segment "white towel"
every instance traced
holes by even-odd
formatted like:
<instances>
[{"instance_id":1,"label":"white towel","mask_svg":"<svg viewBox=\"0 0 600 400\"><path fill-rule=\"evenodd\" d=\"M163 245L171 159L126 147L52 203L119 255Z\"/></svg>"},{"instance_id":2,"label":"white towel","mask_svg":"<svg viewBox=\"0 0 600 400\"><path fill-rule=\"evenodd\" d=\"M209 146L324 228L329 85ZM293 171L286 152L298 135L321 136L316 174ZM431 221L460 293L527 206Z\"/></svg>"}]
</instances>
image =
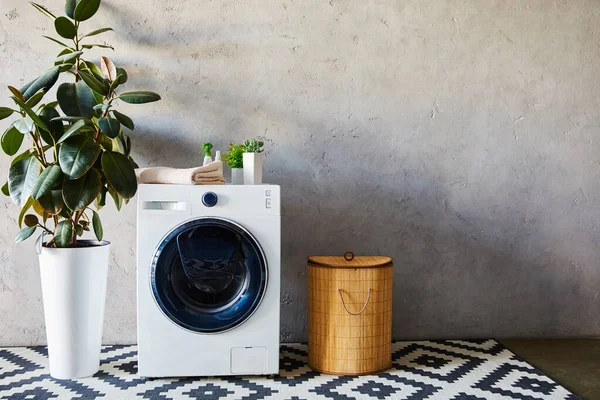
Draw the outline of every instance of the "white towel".
<instances>
[{"instance_id":1,"label":"white towel","mask_svg":"<svg viewBox=\"0 0 600 400\"><path fill-rule=\"evenodd\" d=\"M218 185L225 184L225 180L222 174L222 161L215 161L205 166L186 169L181 169L165 167L159 167L139 168L135 170L137 179L139 184L176 184L199 185Z\"/></svg>"}]
</instances>

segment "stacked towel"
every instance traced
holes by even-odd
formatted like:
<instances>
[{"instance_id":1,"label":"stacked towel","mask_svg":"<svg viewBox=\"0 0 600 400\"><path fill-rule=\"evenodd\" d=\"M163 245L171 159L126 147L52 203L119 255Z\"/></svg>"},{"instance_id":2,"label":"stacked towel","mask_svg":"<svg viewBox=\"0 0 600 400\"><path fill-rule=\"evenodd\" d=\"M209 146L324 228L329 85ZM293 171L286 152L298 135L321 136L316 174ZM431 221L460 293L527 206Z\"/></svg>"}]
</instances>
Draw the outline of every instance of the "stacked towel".
<instances>
[{"instance_id":1,"label":"stacked towel","mask_svg":"<svg viewBox=\"0 0 600 400\"><path fill-rule=\"evenodd\" d=\"M222 174L222 161L215 161L205 166L186 169L180 169L165 167L159 167L139 168L135 170L137 179L139 184L177 184L200 185L220 185L225 184L225 180Z\"/></svg>"}]
</instances>

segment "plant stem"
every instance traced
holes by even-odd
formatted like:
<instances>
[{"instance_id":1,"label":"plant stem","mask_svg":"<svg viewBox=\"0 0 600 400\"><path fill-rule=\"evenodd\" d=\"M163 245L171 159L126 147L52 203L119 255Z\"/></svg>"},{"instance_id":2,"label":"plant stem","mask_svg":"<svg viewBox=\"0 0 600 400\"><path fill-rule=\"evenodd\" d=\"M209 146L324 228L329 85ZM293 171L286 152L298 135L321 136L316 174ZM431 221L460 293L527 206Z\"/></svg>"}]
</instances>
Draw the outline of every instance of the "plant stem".
<instances>
[{"instance_id":1,"label":"plant stem","mask_svg":"<svg viewBox=\"0 0 600 400\"><path fill-rule=\"evenodd\" d=\"M76 224L79 222L79 218L80 220L82 213L83 215L83 210L76 212L75 214L74 223Z\"/></svg>"},{"instance_id":2,"label":"plant stem","mask_svg":"<svg viewBox=\"0 0 600 400\"><path fill-rule=\"evenodd\" d=\"M35 127L35 136L38 143L39 150L41 151L41 158L43 159L44 163L48 164L43 147L43 143L41 141L41 136L39 132L39 129L36 125Z\"/></svg>"},{"instance_id":3,"label":"plant stem","mask_svg":"<svg viewBox=\"0 0 600 400\"><path fill-rule=\"evenodd\" d=\"M38 154L39 155L43 165L46 167L47 165L47 161L46 161L44 153L42 149L39 145L35 135L32 130L28 133L30 134L35 147Z\"/></svg>"},{"instance_id":4,"label":"plant stem","mask_svg":"<svg viewBox=\"0 0 600 400\"><path fill-rule=\"evenodd\" d=\"M79 29L79 21L76 21L75 24L76 29L76 33L74 39L73 38L75 45L75 52L80 51L79 44L78 27ZM75 68L77 72L78 72L79 71L80 63L80 56L76 58ZM80 77L79 77L78 73L73 74L76 76L76 82L79 81Z\"/></svg>"},{"instance_id":5,"label":"plant stem","mask_svg":"<svg viewBox=\"0 0 600 400\"><path fill-rule=\"evenodd\" d=\"M42 228L43 230L52 235L54 235L54 232L51 231L46 227L45 226L38 223L38 226Z\"/></svg>"},{"instance_id":6,"label":"plant stem","mask_svg":"<svg viewBox=\"0 0 600 400\"><path fill-rule=\"evenodd\" d=\"M70 218L69 221L71 223L72 227L72 236L70 244L73 245L77 242L77 233L75 228L76 224L72 218Z\"/></svg>"},{"instance_id":7,"label":"plant stem","mask_svg":"<svg viewBox=\"0 0 600 400\"><path fill-rule=\"evenodd\" d=\"M55 142L53 138L54 143L53 148L54 158L54 162L57 163L59 162L58 155L58 146L56 144L56 140Z\"/></svg>"},{"instance_id":8,"label":"plant stem","mask_svg":"<svg viewBox=\"0 0 600 400\"><path fill-rule=\"evenodd\" d=\"M101 133L100 129L97 125L96 128L96 135L95 140L98 144L100 141ZM110 97L107 104L108 105L110 106L115 98L114 96L115 94L114 92L110 92L107 97ZM105 118L108 117L110 109L107 107L106 111L104 113L101 118Z\"/></svg>"}]
</instances>

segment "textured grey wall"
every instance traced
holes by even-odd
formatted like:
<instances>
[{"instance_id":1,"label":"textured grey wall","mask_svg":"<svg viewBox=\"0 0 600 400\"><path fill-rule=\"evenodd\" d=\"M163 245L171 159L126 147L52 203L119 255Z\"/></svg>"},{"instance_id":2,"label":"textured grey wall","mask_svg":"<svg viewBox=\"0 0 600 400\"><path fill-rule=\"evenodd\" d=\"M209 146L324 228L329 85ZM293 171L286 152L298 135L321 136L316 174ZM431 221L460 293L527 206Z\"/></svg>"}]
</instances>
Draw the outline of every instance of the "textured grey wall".
<instances>
[{"instance_id":1,"label":"textured grey wall","mask_svg":"<svg viewBox=\"0 0 600 400\"><path fill-rule=\"evenodd\" d=\"M129 87L159 91L165 100L150 106L122 106L140 128L133 136L140 165L190 166L202 162L196 151L206 139L224 150L228 141L259 135L267 137L266 181L283 185L283 260L282 339L289 341L306 340L306 256L310 254L340 254L348 248L359 254L386 254L395 258L394 338L600 336L600 143L598 136L600 117L600 3L596 0L462 1L240 0L230 1L104 0L102 10L89 29L110 25L117 31L103 37L118 49L108 55L131 72ZM33 244L13 245L17 208L2 197L2 218L10 219L0 227L0 341L1 345L43 343L44 333L39 278ZM41 72L59 49L38 36L52 32L51 22L21 0L2 0L0 7L0 86L23 83ZM114 240L104 340L109 343L135 342L135 207L131 205L119 214L110 206L103 212L106 235ZM39 0L53 10L62 9L62 0ZM0 175L6 176L9 160L1 158Z\"/></svg>"}]
</instances>

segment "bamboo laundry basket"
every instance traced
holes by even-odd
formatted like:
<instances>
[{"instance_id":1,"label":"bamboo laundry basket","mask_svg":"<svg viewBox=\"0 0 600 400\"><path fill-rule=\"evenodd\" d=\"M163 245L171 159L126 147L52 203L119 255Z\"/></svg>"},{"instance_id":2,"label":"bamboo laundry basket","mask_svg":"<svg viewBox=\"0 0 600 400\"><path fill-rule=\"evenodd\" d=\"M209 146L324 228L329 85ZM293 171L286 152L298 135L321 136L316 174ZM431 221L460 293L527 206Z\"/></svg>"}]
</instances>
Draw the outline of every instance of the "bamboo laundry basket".
<instances>
[{"instance_id":1,"label":"bamboo laundry basket","mask_svg":"<svg viewBox=\"0 0 600 400\"><path fill-rule=\"evenodd\" d=\"M323 373L343 375L359 375L377 373L391 368L392 292L393 265L391 257L375 256L355 256L351 251L342 256L312 256L308 258L309 348L309 367Z\"/></svg>"}]
</instances>

